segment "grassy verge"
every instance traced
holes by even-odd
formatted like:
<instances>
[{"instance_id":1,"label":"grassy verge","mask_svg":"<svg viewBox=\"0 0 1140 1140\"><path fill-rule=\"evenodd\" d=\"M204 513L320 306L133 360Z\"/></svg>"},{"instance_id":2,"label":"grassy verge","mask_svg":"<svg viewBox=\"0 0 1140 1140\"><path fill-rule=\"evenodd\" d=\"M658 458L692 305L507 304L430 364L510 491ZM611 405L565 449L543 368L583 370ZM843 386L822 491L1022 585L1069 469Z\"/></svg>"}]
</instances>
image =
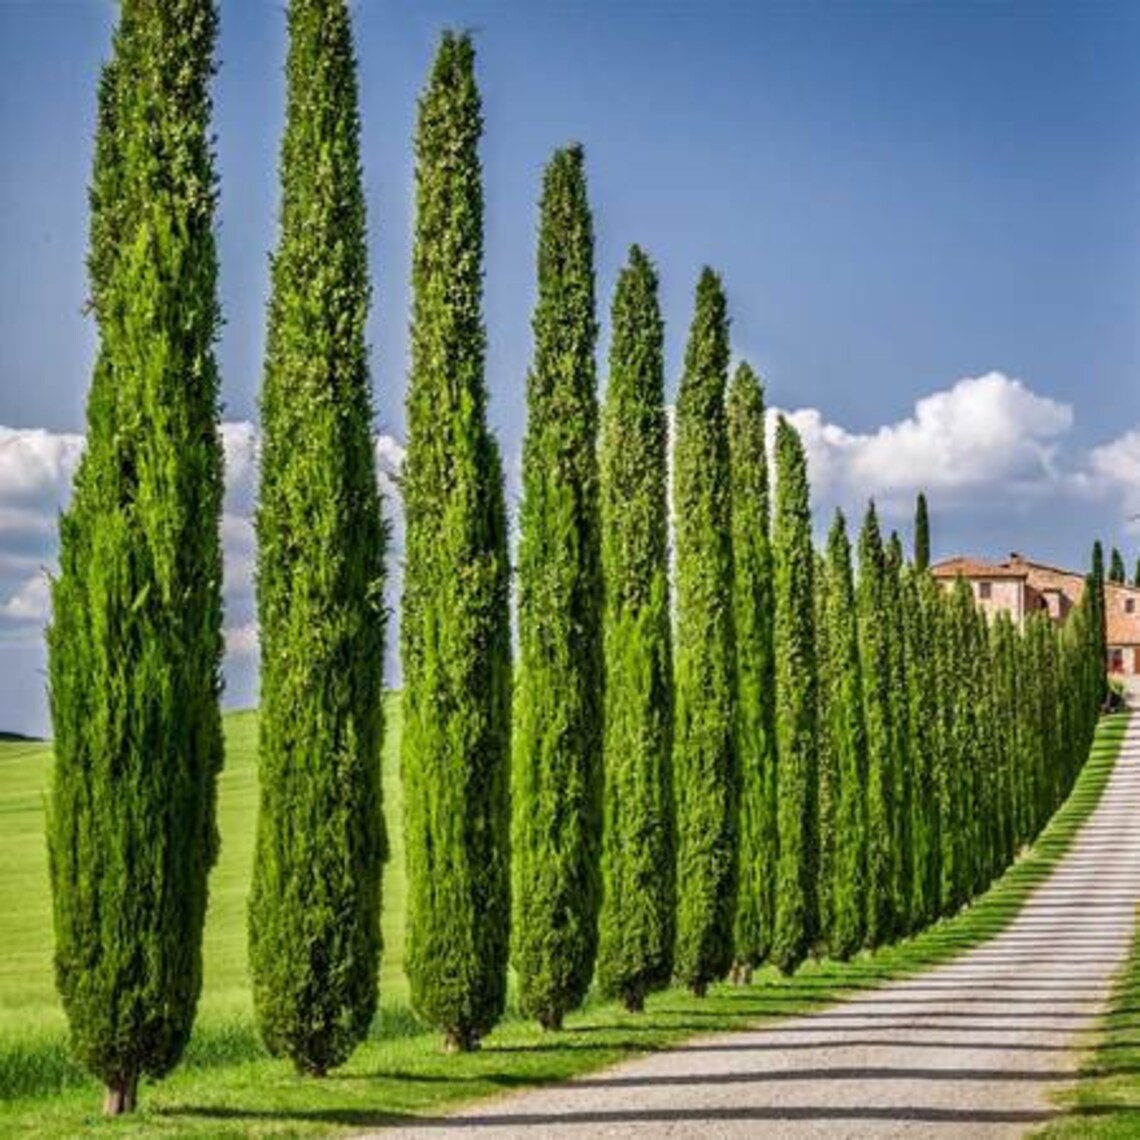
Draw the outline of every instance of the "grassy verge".
<instances>
[{"instance_id":1,"label":"grassy verge","mask_svg":"<svg viewBox=\"0 0 1140 1140\"><path fill-rule=\"evenodd\" d=\"M403 1117L437 1112L465 1101L525 1086L564 1079L639 1054L665 1048L699 1033L743 1027L814 1008L857 990L935 965L995 935L1011 921L1034 888L1049 874L1095 806L1111 773L1127 721L1123 716L1105 719L1074 791L1032 848L972 906L911 939L849 963L809 962L791 979L760 970L749 988L717 987L701 1002L678 990L653 996L642 1015L630 1016L611 1004L593 1003L568 1019L565 1032L547 1035L517 1018L509 1018L487 1041L481 1053L458 1057L442 1055L436 1038L421 1031L403 1004L386 1007L371 1038L342 1069L320 1082L296 1077L287 1065L264 1056L247 1016L225 1016L219 1007L205 1008L186 1063L167 1080L141 1089L142 1110L131 1120L105 1121L97 1115L99 1091L69 1063L59 1030L0 1040L0 1099L0 1133L68 1137L87 1130L114 1135L318 1135L397 1123Z\"/></svg>"},{"instance_id":2,"label":"grassy verge","mask_svg":"<svg viewBox=\"0 0 1140 1140\"><path fill-rule=\"evenodd\" d=\"M1082 1066L1077 1086L1061 1098L1069 1113L1049 1125L1036 1135L1048 1138L1091 1138L1095 1140L1113 1140L1140 1136L1140 915L1138 911L1138 921L1128 958L1115 981L1097 1046Z\"/></svg>"}]
</instances>

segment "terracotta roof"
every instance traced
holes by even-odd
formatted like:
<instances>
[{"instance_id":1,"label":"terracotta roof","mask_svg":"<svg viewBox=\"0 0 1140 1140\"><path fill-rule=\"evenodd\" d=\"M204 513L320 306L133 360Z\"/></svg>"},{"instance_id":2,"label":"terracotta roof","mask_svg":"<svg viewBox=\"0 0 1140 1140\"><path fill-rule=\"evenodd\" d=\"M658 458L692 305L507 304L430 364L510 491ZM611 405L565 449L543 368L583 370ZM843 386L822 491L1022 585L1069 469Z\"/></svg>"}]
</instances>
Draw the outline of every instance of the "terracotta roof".
<instances>
[{"instance_id":1,"label":"terracotta roof","mask_svg":"<svg viewBox=\"0 0 1140 1140\"><path fill-rule=\"evenodd\" d=\"M1028 571L1022 567L1014 567L1007 564L995 564L965 557L957 557L940 562L931 567L931 573L937 578L954 578L961 577L975 579L1024 579L1028 577Z\"/></svg>"}]
</instances>

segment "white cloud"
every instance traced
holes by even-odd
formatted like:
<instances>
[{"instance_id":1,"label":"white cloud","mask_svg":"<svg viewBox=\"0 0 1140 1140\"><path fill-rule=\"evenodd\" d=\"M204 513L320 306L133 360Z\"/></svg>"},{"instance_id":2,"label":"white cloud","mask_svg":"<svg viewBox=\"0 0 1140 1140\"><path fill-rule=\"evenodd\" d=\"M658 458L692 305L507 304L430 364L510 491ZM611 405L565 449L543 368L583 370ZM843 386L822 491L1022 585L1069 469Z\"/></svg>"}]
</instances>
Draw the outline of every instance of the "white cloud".
<instances>
[{"instance_id":1,"label":"white cloud","mask_svg":"<svg viewBox=\"0 0 1140 1140\"><path fill-rule=\"evenodd\" d=\"M79 435L55 433L38 429L15 429L0 425L0 506L10 508L24 504L58 504L62 502L83 447L83 437Z\"/></svg>"},{"instance_id":2,"label":"white cloud","mask_svg":"<svg viewBox=\"0 0 1140 1140\"><path fill-rule=\"evenodd\" d=\"M25 579L8 599L0 603L0 617L17 624L34 623L41 625L47 621L50 608L50 585L47 573L42 571Z\"/></svg>"},{"instance_id":3,"label":"white cloud","mask_svg":"<svg viewBox=\"0 0 1140 1140\"><path fill-rule=\"evenodd\" d=\"M976 493L1023 496L1053 486L1059 478L1057 458L1059 444L1073 426L1073 408L1031 391L1023 382L996 371L982 376L965 378L916 402L911 416L868 433L853 432L826 421L817 409L803 409L784 414L801 434L807 454L813 490L822 495L846 498L874 496L884 500L910 498L920 489L940 493L943 501L972 497Z\"/></svg>"}]
</instances>

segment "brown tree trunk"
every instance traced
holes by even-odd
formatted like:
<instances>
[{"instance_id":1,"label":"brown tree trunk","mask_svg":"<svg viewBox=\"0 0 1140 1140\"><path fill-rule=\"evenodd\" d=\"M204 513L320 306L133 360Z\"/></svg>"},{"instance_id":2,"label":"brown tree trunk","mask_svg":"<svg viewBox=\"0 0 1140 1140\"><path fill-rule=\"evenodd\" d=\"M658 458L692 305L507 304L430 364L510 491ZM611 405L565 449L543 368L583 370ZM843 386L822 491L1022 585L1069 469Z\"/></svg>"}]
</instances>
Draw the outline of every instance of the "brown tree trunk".
<instances>
[{"instance_id":1,"label":"brown tree trunk","mask_svg":"<svg viewBox=\"0 0 1140 1140\"><path fill-rule=\"evenodd\" d=\"M644 994L639 991L629 991L623 995L623 1004L626 1011L630 1013L639 1013L644 1011Z\"/></svg>"},{"instance_id":2,"label":"brown tree trunk","mask_svg":"<svg viewBox=\"0 0 1140 1140\"><path fill-rule=\"evenodd\" d=\"M118 1075L107 1082L103 1110L105 1116L116 1116L132 1112L136 1109L138 1076L136 1071Z\"/></svg>"},{"instance_id":3,"label":"brown tree trunk","mask_svg":"<svg viewBox=\"0 0 1140 1140\"><path fill-rule=\"evenodd\" d=\"M479 1049L480 1044L478 1035L469 1030L458 1028L453 1028L446 1031L444 1039L444 1051L449 1054L473 1052Z\"/></svg>"},{"instance_id":4,"label":"brown tree trunk","mask_svg":"<svg viewBox=\"0 0 1140 1140\"><path fill-rule=\"evenodd\" d=\"M543 1012L538 1019L540 1026L545 1031L558 1031L562 1029L563 1017L561 1011L553 1010L549 1010Z\"/></svg>"},{"instance_id":5,"label":"brown tree trunk","mask_svg":"<svg viewBox=\"0 0 1140 1140\"><path fill-rule=\"evenodd\" d=\"M707 982L701 982L693 983L690 987L690 993L693 998L703 998L707 996Z\"/></svg>"}]
</instances>

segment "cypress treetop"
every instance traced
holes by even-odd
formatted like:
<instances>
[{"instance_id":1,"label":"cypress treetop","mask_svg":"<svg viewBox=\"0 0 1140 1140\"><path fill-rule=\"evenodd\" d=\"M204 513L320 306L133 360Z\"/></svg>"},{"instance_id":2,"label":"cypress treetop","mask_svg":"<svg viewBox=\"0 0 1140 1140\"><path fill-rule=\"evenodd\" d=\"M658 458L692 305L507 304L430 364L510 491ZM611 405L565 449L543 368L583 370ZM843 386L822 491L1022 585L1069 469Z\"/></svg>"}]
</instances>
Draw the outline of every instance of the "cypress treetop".
<instances>
[{"instance_id":1,"label":"cypress treetop","mask_svg":"<svg viewBox=\"0 0 1140 1140\"><path fill-rule=\"evenodd\" d=\"M593 236L581 147L558 150L547 167L543 185L538 255L538 300L533 320L534 358L528 378L528 423L523 449L523 490L517 575L519 648L513 724L513 956L523 1009L547 1028L559 1028L564 1013L580 1004L593 976L601 887L600 872L603 696L602 593L598 485Z\"/></svg>"},{"instance_id":2,"label":"cypress treetop","mask_svg":"<svg viewBox=\"0 0 1140 1140\"><path fill-rule=\"evenodd\" d=\"M1125 583L1127 578L1126 568L1123 557L1118 549L1113 547L1111 554L1111 561L1108 577L1110 581L1121 584Z\"/></svg>"},{"instance_id":3,"label":"cypress treetop","mask_svg":"<svg viewBox=\"0 0 1140 1140\"><path fill-rule=\"evenodd\" d=\"M76 1058L106 1086L105 1112L116 1114L134 1109L139 1075L162 1077L178 1063L189 1037L202 981L201 939L207 900L207 874L216 857L215 783L223 759L219 699L222 648L221 553L222 452L218 429L218 378L213 349L220 318L216 294L215 185L209 130L216 11L210 0L123 1L111 57L100 82L88 267L99 343L87 411L87 442L69 506L60 518L60 571L52 587L52 618L47 637L55 757L48 826L57 980Z\"/></svg>"},{"instance_id":4,"label":"cypress treetop","mask_svg":"<svg viewBox=\"0 0 1140 1140\"><path fill-rule=\"evenodd\" d=\"M383 589L385 537L376 482L365 327L369 298L364 198L360 163L356 71L349 14L345 0L290 0L286 127L281 156L281 230L274 260L262 410L257 588L261 651L260 810L249 918L250 962L258 1023L270 1052L289 1056L300 1071L320 1075L343 1061L369 1031L377 1004L381 875L385 846L380 779L384 637Z\"/></svg>"},{"instance_id":5,"label":"cypress treetop","mask_svg":"<svg viewBox=\"0 0 1140 1140\"><path fill-rule=\"evenodd\" d=\"M612 307L609 378L602 420L601 477L602 552L605 577L605 808L603 834L603 901L599 924L598 977L603 993L621 999L630 1010L641 1009L646 993L667 983L671 974L675 926L674 841L671 752L672 742L672 668L668 570L667 429L664 405L663 325L657 300L657 275L645 254L634 245L619 276Z\"/></svg>"},{"instance_id":6,"label":"cypress treetop","mask_svg":"<svg viewBox=\"0 0 1140 1140\"><path fill-rule=\"evenodd\" d=\"M700 276L677 406L673 480L676 545L676 703L674 761L678 839L677 881L678 905L675 976L698 996L731 968L736 894L738 764L735 743L736 664L732 606L733 575L729 452L725 402L729 348L726 300L719 277L707 267Z\"/></svg>"},{"instance_id":7,"label":"cypress treetop","mask_svg":"<svg viewBox=\"0 0 1140 1140\"><path fill-rule=\"evenodd\" d=\"M930 526L927 502L925 494L920 492L917 498L915 525L915 549L914 564L916 569L920 572L927 570L930 565Z\"/></svg>"},{"instance_id":8,"label":"cypress treetop","mask_svg":"<svg viewBox=\"0 0 1140 1140\"><path fill-rule=\"evenodd\" d=\"M471 38L447 32L443 36L419 110L416 144L416 218L413 256L411 366L407 398L408 438L402 485L406 520L405 583L401 619L404 724L401 745L408 883L406 963L413 1009L444 1032L449 1049L472 1049L503 1012L509 944L509 756L511 688L507 532L501 465L497 446L486 425L485 336L482 320L483 200L478 146L482 125Z\"/></svg>"}]
</instances>

